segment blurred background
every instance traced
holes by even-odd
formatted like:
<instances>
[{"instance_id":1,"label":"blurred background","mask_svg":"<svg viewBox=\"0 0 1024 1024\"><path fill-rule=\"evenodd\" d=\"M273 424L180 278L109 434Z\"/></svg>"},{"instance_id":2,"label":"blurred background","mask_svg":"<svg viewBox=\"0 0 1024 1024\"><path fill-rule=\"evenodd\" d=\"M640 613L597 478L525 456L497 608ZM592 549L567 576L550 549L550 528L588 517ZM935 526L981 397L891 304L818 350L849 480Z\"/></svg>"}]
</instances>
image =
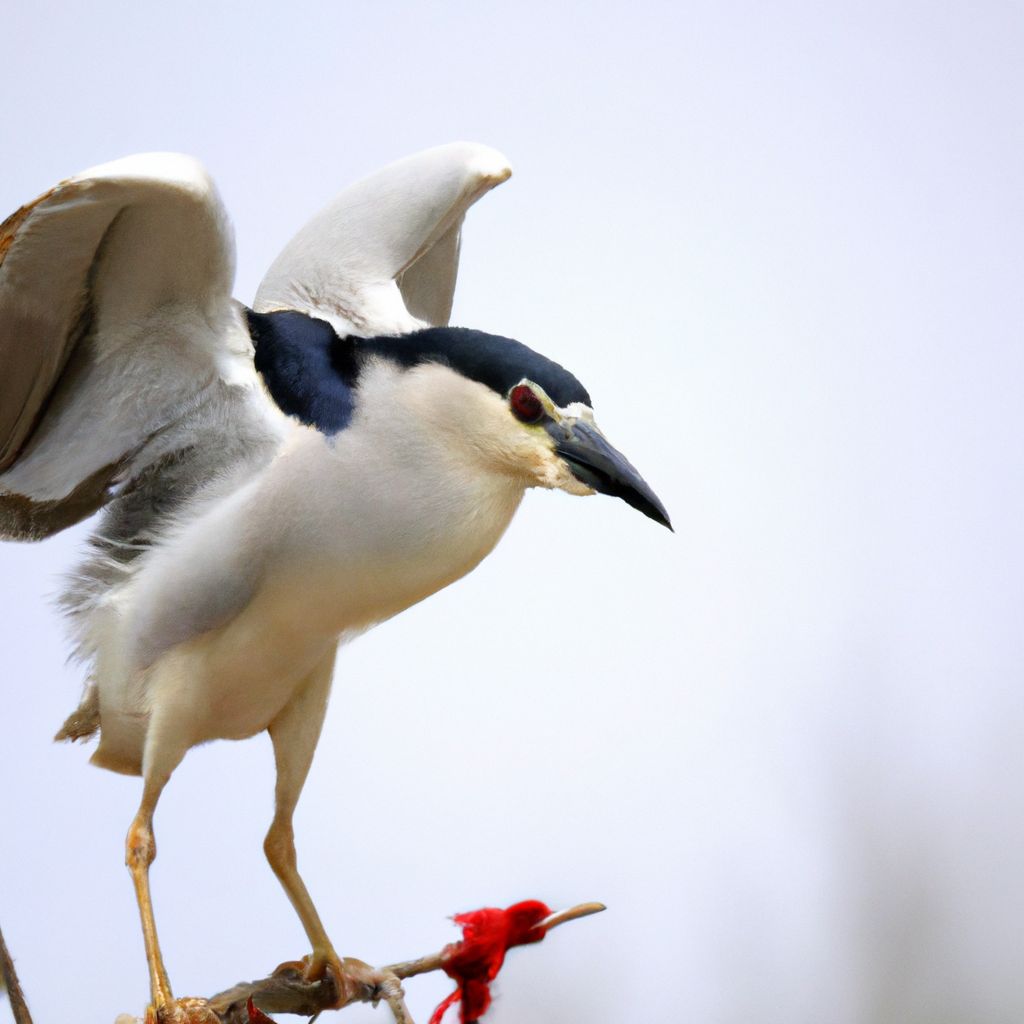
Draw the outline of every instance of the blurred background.
<instances>
[{"instance_id":1,"label":"blurred background","mask_svg":"<svg viewBox=\"0 0 1024 1024\"><path fill-rule=\"evenodd\" d=\"M393 159L440 142L472 138L503 149L517 173L469 214L454 321L517 337L572 369L591 390L602 428L641 470L674 515L674 537L613 500L531 493L505 540L473 575L341 651L331 711L297 819L300 863L340 951L378 963L424 954L455 937L448 914L535 897L557 906L599 898L610 909L511 956L499 982L492 1022L683 1020L694 1023L1015 1022L1024 1019L1024 710L1022 390L1024 384L1022 6L1012 3L333 3L5 4L0 209L10 211L73 171L140 150L192 152L209 166L237 226L238 297L246 301L288 237L343 185ZM144 1006L148 982L123 845L140 784L87 766L88 750L49 743L81 687L51 601L86 534L78 528L48 543L0 548L0 644L2 648L0 916L38 1022L103 1021ZM155 907L175 991L207 994L307 952L300 926L261 856L273 791L270 743L262 738L194 750L175 775L156 816ZM451 986L433 975L406 986L418 1022ZM356 1007L344 1019L384 1021L387 1010Z\"/></svg>"}]
</instances>

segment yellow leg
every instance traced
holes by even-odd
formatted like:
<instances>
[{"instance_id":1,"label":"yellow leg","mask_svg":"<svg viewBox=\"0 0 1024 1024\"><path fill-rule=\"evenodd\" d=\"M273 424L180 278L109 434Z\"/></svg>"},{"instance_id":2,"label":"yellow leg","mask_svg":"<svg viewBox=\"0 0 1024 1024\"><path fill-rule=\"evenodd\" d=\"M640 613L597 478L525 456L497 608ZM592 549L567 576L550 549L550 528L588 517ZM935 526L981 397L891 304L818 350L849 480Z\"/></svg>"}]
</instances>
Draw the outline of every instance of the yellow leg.
<instances>
[{"instance_id":1,"label":"yellow leg","mask_svg":"<svg viewBox=\"0 0 1024 1024\"><path fill-rule=\"evenodd\" d=\"M264 849L269 863L289 898L298 915L312 946L313 956L306 975L314 980L321 977L328 966L340 977L342 972L341 961L334 949L307 889L298 871L291 818L290 814L285 817L275 817L264 843Z\"/></svg>"},{"instance_id":2,"label":"yellow leg","mask_svg":"<svg viewBox=\"0 0 1024 1024\"><path fill-rule=\"evenodd\" d=\"M141 919L147 960L149 969L152 1003L158 1014L172 1002L173 997L160 950L153 912L149 882L149 869L156 856L156 847L152 829L153 810L164 785L154 786L147 780L140 808L129 830L126 841L126 863L132 876Z\"/></svg>"},{"instance_id":3,"label":"yellow leg","mask_svg":"<svg viewBox=\"0 0 1024 1024\"><path fill-rule=\"evenodd\" d=\"M291 815L287 813L275 818L267 835L264 847L268 861L286 892L301 921L312 946L312 956L304 973L308 980L319 980L329 971L338 987L337 1008L355 1000L378 999L389 978L362 961L351 957L339 958L328 936L306 887L297 870ZM397 978L390 981L397 985Z\"/></svg>"},{"instance_id":4,"label":"yellow leg","mask_svg":"<svg viewBox=\"0 0 1024 1024\"><path fill-rule=\"evenodd\" d=\"M190 745L184 738L188 734L174 717L176 706L169 703L155 712L149 726L143 760L144 787L140 806L129 830L126 842L126 863L132 876L141 919L149 972L153 1014L158 1020L175 1019L178 1007L174 1000L158 942L149 883L149 869L156 856L156 846L153 833L153 817L160 795Z\"/></svg>"},{"instance_id":5,"label":"yellow leg","mask_svg":"<svg viewBox=\"0 0 1024 1024\"><path fill-rule=\"evenodd\" d=\"M337 954L298 870L292 822L294 811L309 770L325 714L335 654L333 647L268 729L273 743L277 773L275 797L275 815L264 844L267 859L298 915L312 946L312 956L305 974L309 979L320 979L329 968L340 989L338 1006L362 996L362 987L375 988L379 980L377 973L360 961L349 958L342 961Z\"/></svg>"}]
</instances>

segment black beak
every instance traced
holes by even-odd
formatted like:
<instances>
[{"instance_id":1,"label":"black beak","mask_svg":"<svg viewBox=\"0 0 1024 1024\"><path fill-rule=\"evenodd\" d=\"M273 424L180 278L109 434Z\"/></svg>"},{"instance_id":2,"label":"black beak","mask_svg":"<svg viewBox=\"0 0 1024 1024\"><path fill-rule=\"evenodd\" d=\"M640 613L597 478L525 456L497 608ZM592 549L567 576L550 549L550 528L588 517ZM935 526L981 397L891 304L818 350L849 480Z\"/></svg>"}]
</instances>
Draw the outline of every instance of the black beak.
<instances>
[{"instance_id":1,"label":"black beak","mask_svg":"<svg viewBox=\"0 0 1024 1024\"><path fill-rule=\"evenodd\" d=\"M596 491L620 498L656 522L672 530L668 514L662 503L627 459L611 445L595 427L583 420L556 422L552 420L544 425L555 441L555 450L566 462L575 477Z\"/></svg>"}]
</instances>

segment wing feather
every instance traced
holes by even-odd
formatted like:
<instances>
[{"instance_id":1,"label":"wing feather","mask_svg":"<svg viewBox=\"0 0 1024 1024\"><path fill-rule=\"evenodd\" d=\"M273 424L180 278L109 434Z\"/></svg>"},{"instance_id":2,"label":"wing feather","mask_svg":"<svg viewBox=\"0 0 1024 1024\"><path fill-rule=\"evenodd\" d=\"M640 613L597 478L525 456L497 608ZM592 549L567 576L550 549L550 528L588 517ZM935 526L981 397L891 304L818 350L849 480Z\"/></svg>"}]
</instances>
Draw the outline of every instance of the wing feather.
<instances>
[{"instance_id":1,"label":"wing feather","mask_svg":"<svg viewBox=\"0 0 1024 1024\"><path fill-rule=\"evenodd\" d=\"M350 186L309 222L284 249L260 285L253 308L262 313L289 308L330 321L339 333L365 336L402 333L428 325L447 324L457 275L460 227L466 212L477 199L510 176L510 168L503 154L480 144L455 143L429 149L398 161Z\"/></svg>"},{"instance_id":2,"label":"wing feather","mask_svg":"<svg viewBox=\"0 0 1024 1024\"><path fill-rule=\"evenodd\" d=\"M144 154L96 167L65 181L22 208L0 226L0 537L43 537L85 517L140 480L147 480L146 504L163 496L159 477L177 477L175 494L184 500L212 473L224 474L224 451L236 461L271 453L280 434L281 415L257 383L248 328L230 294L234 265L232 232L216 190L199 162L177 154ZM457 274L461 223L470 205L512 173L503 155L482 145L457 143L424 151L391 165L348 188L297 234L270 268L253 305L262 312L291 308L326 320L341 333L365 336L402 333L448 322ZM190 449L186 487L180 471L153 470ZM203 454L206 442L218 450Z\"/></svg>"},{"instance_id":3,"label":"wing feather","mask_svg":"<svg viewBox=\"0 0 1024 1024\"><path fill-rule=\"evenodd\" d=\"M234 266L232 233L218 195L200 163L178 154L145 154L96 167L67 180L9 218L0 230L0 533L16 537L47 535L89 514L108 500L112 484L132 480L156 459L189 441L174 430L230 384L255 384L248 330L230 295Z\"/></svg>"}]
</instances>

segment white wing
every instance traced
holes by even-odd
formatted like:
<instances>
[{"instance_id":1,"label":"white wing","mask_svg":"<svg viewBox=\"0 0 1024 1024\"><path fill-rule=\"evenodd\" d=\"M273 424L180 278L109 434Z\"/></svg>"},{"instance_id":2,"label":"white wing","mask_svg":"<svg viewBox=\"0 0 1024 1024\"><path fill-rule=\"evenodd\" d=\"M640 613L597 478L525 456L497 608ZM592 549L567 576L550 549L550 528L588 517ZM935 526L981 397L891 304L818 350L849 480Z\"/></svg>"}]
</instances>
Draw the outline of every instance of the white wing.
<instances>
[{"instance_id":1,"label":"white wing","mask_svg":"<svg viewBox=\"0 0 1024 1024\"><path fill-rule=\"evenodd\" d=\"M241 463L266 462L281 439L281 416L257 383L249 334L238 306L232 301L233 239L220 199L201 165L180 154L147 154L102 165L68 180L17 212L0 227L0 536L27 538L46 536L85 517L109 501L118 485L127 497L111 530L122 543L141 538L152 522L189 498L208 480ZM511 174L505 157L484 146L460 142L415 154L349 187L295 237L272 266L257 295L257 310L294 309L329 320L341 332L365 335L399 333L448 321L457 272L460 228L469 205Z\"/></svg>"},{"instance_id":2,"label":"white wing","mask_svg":"<svg viewBox=\"0 0 1024 1024\"><path fill-rule=\"evenodd\" d=\"M227 219L212 183L198 162L176 154L147 154L96 167L64 182L17 212L0 227L0 534L17 537L45 536L84 517L109 500L111 485L135 480L156 461L192 443L201 423L268 440L274 409L255 385L248 331L230 295L233 276L233 242Z\"/></svg>"},{"instance_id":3,"label":"white wing","mask_svg":"<svg viewBox=\"0 0 1024 1024\"><path fill-rule=\"evenodd\" d=\"M460 231L465 213L476 200L512 174L505 156L480 144L455 143L423 151L392 164L347 188L292 239L266 274L253 304L259 313L292 308L330 321L340 333L367 336L408 332L424 326L447 324L457 275Z\"/></svg>"}]
</instances>

